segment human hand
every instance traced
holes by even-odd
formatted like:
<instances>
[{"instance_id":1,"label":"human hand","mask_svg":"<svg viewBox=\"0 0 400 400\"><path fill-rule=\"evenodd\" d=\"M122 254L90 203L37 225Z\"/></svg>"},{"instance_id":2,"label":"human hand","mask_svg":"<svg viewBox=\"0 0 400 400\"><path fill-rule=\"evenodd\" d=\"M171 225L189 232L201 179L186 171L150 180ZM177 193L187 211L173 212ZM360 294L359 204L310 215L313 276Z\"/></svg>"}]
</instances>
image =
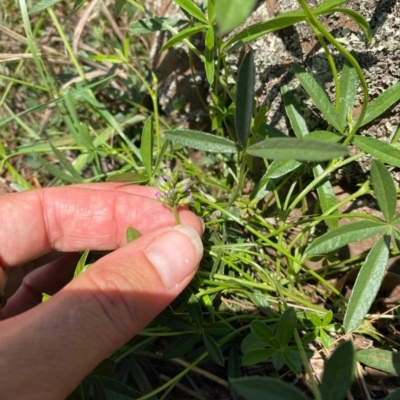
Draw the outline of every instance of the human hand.
<instances>
[{"instance_id":1,"label":"human hand","mask_svg":"<svg viewBox=\"0 0 400 400\"><path fill-rule=\"evenodd\" d=\"M0 323L0 396L2 400L45 399L64 399L95 366L138 333L180 293L193 277L202 255L202 244L199 236L202 232L201 220L187 209L180 209L179 215L183 225L176 226L171 211L155 199L156 190L152 188L123 185L116 183L104 183L52 188L0 196L0 292L5 291L8 301L2 312L3 319ZM115 250L97 261L82 275L70 282L80 253L87 248L100 251ZM129 226L136 228L143 236L126 245L125 232ZM49 301L41 303L42 292L53 295Z\"/></svg>"}]
</instances>

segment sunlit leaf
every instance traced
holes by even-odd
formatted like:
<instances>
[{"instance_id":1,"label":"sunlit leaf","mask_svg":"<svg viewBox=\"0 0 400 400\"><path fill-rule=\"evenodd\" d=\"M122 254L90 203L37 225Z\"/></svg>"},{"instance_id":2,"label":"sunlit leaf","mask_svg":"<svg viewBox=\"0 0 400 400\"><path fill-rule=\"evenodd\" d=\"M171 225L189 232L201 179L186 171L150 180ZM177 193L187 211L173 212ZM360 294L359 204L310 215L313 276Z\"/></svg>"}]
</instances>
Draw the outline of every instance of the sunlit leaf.
<instances>
[{"instance_id":1,"label":"sunlit leaf","mask_svg":"<svg viewBox=\"0 0 400 400\"><path fill-rule=\"evenodd\" d=\"M400 167L400 149L374 138L356 135L353 140L353 143L365 152L380 160L381 162L398 167Z\"/></svg>"},{"instance_id":2,"label":"sunlit leaf","mask_svg":"<svg viewBox=\"0 0 400 400\"><path fill-rule=\"evenodd\" d=\"M384 235L376 242L370 251L364 263L359 272L352 291L344 319L344 325L346 332L354 331L360 325L368 311L380 287L388 261L390 245L390 235Z\"/></svg>"},{"instance_id":3,"label":"sunlit leaf","mask_svg":"<svg viewBox=\"0 0 400 400\"><path fill-rule=\"evenodd\" d=\"M359 27L364 33L367 39L367 42L370 43L372 39L372 35L370 27L368 22L357 12L349 8L345 8L340 7L333 9L330 11L335 12L342 13L350 17Z\"/></svg>"},{"instance_id":4,"label":"sunlit leaf","mask_svg":"<svg viewBox=\"0 0 400 400\"><path fill-rule=\"evenodd\" d=\"M306 71L303 67L296 63L292 63L292 67L298 80L307 93L311 98L317 107L328 122L340 132L342 128L338 122L336 113L328 97L325 92L321 86L310 73Z\"/></svg>"},{"instance_id":5,"label":"sunlit leaf","mask_svg":"<svg viewBox=\"0 0 400 400\"><path fill-rule=\"evenodd\" d=\"M153 140L154 136L153 131L153 124L152 117L149 117L145 123L143 129L141 137L141 142L140 151L142 156L143 164L147 173L148 177L152 177L152 172L153 150Z\"/></svg>"},{"instance_id":6,"label":"sunlit leaf","mask_svg":"<svg viewBox=\"0 0 400 400\"><path fill-rule=\"evenodd\" d=\"M338 249L348 244L349 243L361 241L384 231L388 229L388 225L382 222L364 220L366 221L360 221L343 225L315 239L306 251L308 255L328 253Z\"/></svg>"},{"instance_id":7,"label":"sunlit leaf","mask_svg":"<svg viewBox=\"0 0 400 400\"><path fill-rule=\"evenodd\" d=\"M47 8L59 3L64 0L41 0L35 4L30 12L30 14L36 13L46 9Z\"/></svg>"},{"instance_id":8,"label":"sunlit leaf","mask_svg":"<svg viewBox=\"0 0 400 400\"><path fill-rule=\"evenodd\" d=\"M238 147L235 143L228 139L216 136L211 134L198 131L180 129L182 130L170 130L164 131L166 138L174 143L177 143L182 145L200 150L212 152L227 153L234 153L238 151Z\"/></svg>"},{"instance_id":9,"label":"sunlit leaf","mask_svg":"<svg viewBox=\"0 0 400 400\"><path fill-rule=\"evenodd\" d=\"M380 95L378 97L375 101L368 105L366 113L362 122L360 126L361 127L367 124L375 119L384 113L388 109L400 100L400 82L396 83L387 89Z\"/></svg>"},{"instance_id":10,"label":"sunlit leaf","mask_svg":"<svg viewBox=\"0 0 400 400\"><path fill-rule=\"evenodd\" d=\"M397 195L395 185L391 176L389 172L381 161L373 159L371 166L371 178L376 198L380 209L385 217L386 221L391 222L394 216L396 211L397 201Z\"/></svg>"},{"instance_id":11,"label":"sunlit leaf","mask_svg":"<svg viewBox=\"0 0 400 400\"><path fill-rule=\"evenodd\" d=\"M338 144L313 140L293 138L288 138L277 139L277 138L268 139L250 146L247 150L248 154L255 156L269 159L284 160L311 161L319 162L341 157L348 153L348 148Z\"/></svg>"},{"instance_id":12,"label":"sunlit leaf","mask_svg":"<svg viewBox=\"0 0 400 400\"><path fill-rule=\"evenodd\" d=\"M289 119L291 127L298 138L304 138L308 133L308 128L305 120L302 114L298 103L294 95L293 91L289 90L287 86L283 85L281 88L281 92L285 107L286 114Z\"/></svg>"},{"instance_id":13,"label":"sunlit leaf","mask_svg":"<svg viewBox=\"0 0 400 400\"><path fill-rule=\"evenodd\" d=\"M138 230L132 227L128 227L126 233L126 239L127 243L130 243L139 238L142 236Z\"/></svg>"},{"instance_id":14,"label":"sunlit leaf","mask_svg":"<svg viewBox=\"0 0 400 400\"><path fill-rule=\"evenodd\" d=\"M257 0L215 0L215 5L216 17L219 29L220 35L224 35L228 33L234 29L246 20L253 10L256 4Z\"/></svg>"},{"instance_id":15,"label":"sunlit leaf","mask_svg":"<svg viewBox=\"0 0 400 400\"><path fill-rule=\"evenodd\" d=\"M118 173L111 175L107 178L107 182L123 182L127 183L136 184L146 183L149 181L149 177L145 175L137 173L131 172L128 172L124 173Z\"/></svg>"},{"instance_id":16,"label":"sunlit leaf","mask_svg":"<svg viewBox=\"0 0 400 400\"><path fill-rule=\"evenodd\" d=\"M192 16L197 19L205 23L209 23L206 17L197 5L191 0L173 0L173 1L185 10Z\"/></svg>"},{"instance_id":17,"label":"sunlit leaf","mask_svg":"<svg viewBox=\"0 0 400 400\"><path fill-rule=\"evenodd\" d=\"M400 376L400 353L386 350L378 349L366 349L364 350L360 350L356 352L356 357L357 361L362 363L372 368L376 369L395 375Z\"/></svg>"},{"instance_id":18,"label":"sunlit leaf","mask_svg":"<svg viewBox=\"0 0 400 400\"><path fill-rule=\"evenodd\" d=\"M210 26L207 31L206 35L205 44L205 67L207 80L210 86L211 85L212 85L214 81L215 69L214 50L215 52L214 45L215 38L214 31L214 27Z\"/></svg>"}]
</instances>

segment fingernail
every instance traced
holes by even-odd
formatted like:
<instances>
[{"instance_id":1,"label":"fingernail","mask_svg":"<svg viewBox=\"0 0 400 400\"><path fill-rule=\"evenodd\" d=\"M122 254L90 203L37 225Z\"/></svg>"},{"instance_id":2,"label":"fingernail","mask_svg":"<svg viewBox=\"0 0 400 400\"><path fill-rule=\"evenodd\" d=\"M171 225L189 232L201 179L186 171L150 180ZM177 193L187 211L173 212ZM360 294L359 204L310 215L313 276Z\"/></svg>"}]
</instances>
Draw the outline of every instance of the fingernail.
<instances>
[{"instance_id":1,"label":"fingernail","mask_svg":"<svg viewBox=\"0 0 400 400\"><path fill-rule=\"evenodd\" d=\"M177 226L158 237L155 241L151 243L145 251L146 256L156 269L160 276L166 288L171 288L178 284L188 276L192 274L197 267L203 254L203 246L200 238L196 231L191 227L187 225L177 225Z\"/></svg>"}]
</instances>

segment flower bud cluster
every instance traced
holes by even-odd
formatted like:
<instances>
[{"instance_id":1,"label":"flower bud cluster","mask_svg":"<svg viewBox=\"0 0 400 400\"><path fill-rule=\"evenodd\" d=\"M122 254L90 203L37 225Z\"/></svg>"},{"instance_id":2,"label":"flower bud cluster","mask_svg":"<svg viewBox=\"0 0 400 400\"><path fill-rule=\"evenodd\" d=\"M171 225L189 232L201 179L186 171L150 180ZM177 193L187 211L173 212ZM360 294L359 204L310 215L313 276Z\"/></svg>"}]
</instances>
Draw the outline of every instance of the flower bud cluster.
<instances>
[{"instance_id":1,"label":"flower bud cluster","mask_svg":"<svg viewBox=\"0 0 400 400\"><path fill-rule=\"evenodd\" d=\"M167 169L164 174L165 175L159 177L157 185L158 191L156 194L156 198L171 208L177 207L181 205L189 204L193 199L191 192L191 188L194 183L190 178L186 178L180 181L179 178L179 173L176 169L173 173L170 169Z\"/></svg>"}]
</instances>

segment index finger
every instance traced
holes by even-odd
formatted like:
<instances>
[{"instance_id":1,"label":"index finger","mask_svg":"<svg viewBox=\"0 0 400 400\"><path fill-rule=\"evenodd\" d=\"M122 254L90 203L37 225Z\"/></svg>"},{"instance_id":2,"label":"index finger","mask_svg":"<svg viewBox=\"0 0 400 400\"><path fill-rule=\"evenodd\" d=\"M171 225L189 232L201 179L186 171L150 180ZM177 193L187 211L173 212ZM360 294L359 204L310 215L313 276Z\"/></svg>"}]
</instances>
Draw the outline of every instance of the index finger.
<instances>
[{"instance_id":1,"label":"index finger","mask_svg":"<svg viewBox=\"0 0 400 400\"><path fill-rule=\"evenodd\" d=\"M100 190L77 186L73 187L50 188L2 195L0 201L0 265L7 267L16 266L38 257L52 250L67 252L82 251L86 249L99 250L113 250L126 243L125 236L126 229L131 226L143 234L160 227L171 226L175 224L171 211L158 201L144 196L115 190ZM200 220L195 214L183 208L179 213L182 222L190 225L200 233L202 229ZM145 193L140 188L139 192Z\"/></svg>"}]
</instances>

